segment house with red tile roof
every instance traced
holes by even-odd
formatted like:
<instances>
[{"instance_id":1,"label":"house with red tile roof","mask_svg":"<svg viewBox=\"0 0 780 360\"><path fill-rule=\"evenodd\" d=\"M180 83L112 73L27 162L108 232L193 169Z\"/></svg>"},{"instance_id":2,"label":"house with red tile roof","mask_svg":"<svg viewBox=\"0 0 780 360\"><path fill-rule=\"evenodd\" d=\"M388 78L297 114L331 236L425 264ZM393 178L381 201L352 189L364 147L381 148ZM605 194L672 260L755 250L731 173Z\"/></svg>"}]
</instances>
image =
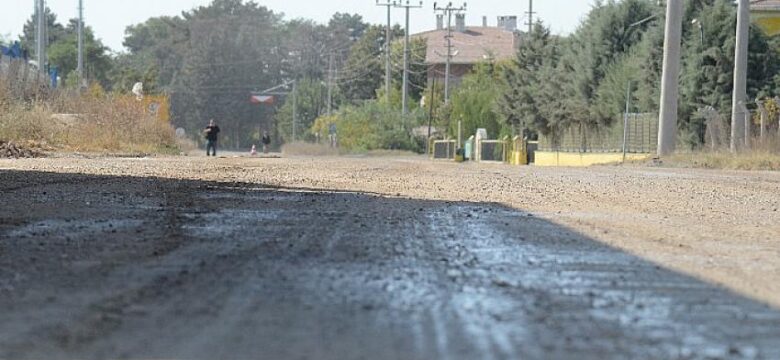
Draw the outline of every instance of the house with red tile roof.
<instances>
[{"instance_id":1,"label":"house with red tile roof","mask_svg":"<svg viewBox=\"0 0 780 360\"><path fill-rule=\"evenodd\" d=\"M481 62L506 60L514 57L519 46L521 33L517 29L517 16L500 16L496 26L488 26L487 19L483 17L482 26L465 26L465 15L459 14L455 19L455 23L451 33L452 56L451 61L451 82L456 85L463 76L470 72L475 65ZM425 59L425 63L428 67L428 84L435 80L439 84L444 84L445 70L448 52L448 44L447 39L448 31L443 23L443 19L440 14L437 18L437 29L412 35L415 38L422 38L426 40L427 48Z\"/></svg>"},{"instance_id":2,"label":"house with red tile roof","mask_svg":"<svg viewBox=\"0 0 780 360\"><path fill-rule=\"evenodd\" d=\"M772 36L780 34L780 0L752 0L750 3L752 21L763 29L766 34Z\"/></svg>"}]
</instances>

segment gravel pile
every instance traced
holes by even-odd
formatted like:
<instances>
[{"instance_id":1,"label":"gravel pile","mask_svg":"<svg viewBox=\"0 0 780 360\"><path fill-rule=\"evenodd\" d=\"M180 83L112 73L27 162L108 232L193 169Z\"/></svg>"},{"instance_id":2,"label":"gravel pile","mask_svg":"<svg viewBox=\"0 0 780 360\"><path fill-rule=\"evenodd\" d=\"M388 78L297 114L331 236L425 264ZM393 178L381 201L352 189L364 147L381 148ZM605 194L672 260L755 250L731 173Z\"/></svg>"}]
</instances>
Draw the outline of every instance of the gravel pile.
<instances>
[{"instance_id":1,"label":"gravel pile","mask_svg":"<svg viewBox=\"0 0 780 360\"><path fill-rule=\"evenodd\" d=\"M0 140L0 158L30 158L43 157L43 153L39 151L17 143Z\"/></svg>"}]
</instances>

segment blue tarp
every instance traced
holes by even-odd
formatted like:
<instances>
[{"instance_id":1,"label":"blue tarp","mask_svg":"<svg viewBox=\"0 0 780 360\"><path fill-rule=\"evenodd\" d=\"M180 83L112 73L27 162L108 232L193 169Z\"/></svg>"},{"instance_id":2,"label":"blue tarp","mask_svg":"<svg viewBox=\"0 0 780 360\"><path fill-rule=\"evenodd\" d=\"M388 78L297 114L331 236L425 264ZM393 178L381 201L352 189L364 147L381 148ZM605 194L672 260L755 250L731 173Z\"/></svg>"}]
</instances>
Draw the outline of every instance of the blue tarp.
<instances>
[{"instance_id":1,"label":"blue tarp","mask_svg":"<svg viewBox=\"0 0 780 360\"><path fill-rule=\"evenodd\" d=\"M10 47L0 46L0 52L3 56L7 56L13 58L19 59L23 59L27 60L27 53L22 48L18 41L10 45Z\"/></svg>"},{"instance_id":2,"label":"blue tarp","mask_svg":"<svg viewBox=\"0 0 780 360\"><path fill-rule=\"evenodd\" d=\"M51 83L51 87L53 88L57 88L58 84L58 68L56 66L49 68L49 72Z\"/></svg>"}]
</instances>

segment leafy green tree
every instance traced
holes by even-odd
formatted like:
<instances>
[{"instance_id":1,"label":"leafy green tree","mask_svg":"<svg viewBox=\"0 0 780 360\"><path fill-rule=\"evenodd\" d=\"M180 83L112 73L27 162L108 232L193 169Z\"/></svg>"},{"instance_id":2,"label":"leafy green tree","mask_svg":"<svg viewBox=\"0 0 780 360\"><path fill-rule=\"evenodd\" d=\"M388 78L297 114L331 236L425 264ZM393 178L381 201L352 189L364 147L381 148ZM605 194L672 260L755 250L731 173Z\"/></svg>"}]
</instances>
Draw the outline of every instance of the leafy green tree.
<instances>
[{"instance_id":1,"label":"leafy green tree","mask_svg":"<svg viewBox=\"0 0 780 360\"><path fill-rule=\"evenodd\" d=\"M428 67L425 63L427 48L427 43L425 39L421 38L413 38L410 40L409 73L410 71L409 83L410 109L414 107L413 103L418 104L427 85ZM392 84L400 89L402 85L403 75L403 60L404 44L402 38L396 36L396 40L391 45Z\"/></svg>"},{"instance_id":2,"label":"leafy green tree","mask_svg":"<svg viewBox=\"0 0 780 360\"><path fill-rule=\"evenodd\" d=\"M190 45L190 27L182 17L169 17L165 16L151 18L144 22L139 24L128 26L125 31L125 37L123 44L129 53L117 56L118 68L112 76L112 81L120 83L115 87L127 91L127 83L143 80L141 74L146 74L148 68L154 68L157 73L157 83L161 86L167 86L171 84L179 73Z\"/></svg>"},{"instance_id":3,"label":"leafy green tree","mask_svg":"<svg viewBox=\"0 0 780 360\"><path fill-rule=\"evenodd\" d=\"M77 79L78 33L78 19L72 19L68 24L63 35L55 42L49 46L48 51L49 62L51 66L56 66L60 74L64 74L66 78ZM110 87L109 74L113 65L113 60L109 53L109 49L103 45L101 41L95 37L91 27L85 25L84 32L84 56L85 76L87 79L99 82L104 87ZM77 84L77 80L71 80L70 84Z\"/></svg>"},{"instance_id":4,"label":"leafy green tree","mask_svg":"<svg viewBox=\"0 0 780 360\"><path fill-rule=\"evenodd\" d=\"M463 134L474 134L478 128L485 128L489 136L495 138L507 134L497 112L496 101L499 97L500 88L495 84L500 81L501 71L491 63L481 63L476 66L471 73L465 76L460 84L455 90L451 98L452 109L449 118L449 132L452 137L457 136L458 128L458 121L461 121L461 129Z\"/></svg>"},{"instance_id":5,"label":"leafy green tree","mask_svg":"<svg viewBox=\"0 0 780 360\"><path fill-rule=\"evenodd\" d=\"M379 101L368 101L359 105L346 105L331 116L325 116L318 118L312 127L310 133L320 133L326 136L330 124L336 124L340 148L350 151L364 151L382 149L389 149L413 151L421 151L424 147L424 138L413 138L412 129L424 123L425 115L421 109L413 110L406 116L401 115L397 108L390 106L387 102Z\"/></svg>"},{"instance_id":6,"label":"leafy green tree","mask_svg":"<svg viewBox=\"0 0 780 360\"><path fill-rule=\"evenodd\" d=\"M707 106L712 106L722 114L730 114L733 85L733 71L734 65L736 12L729 0L701 0L691 5L691 17L695 17L702 24L701 33L698 28L685 34L683 68L681 79L680 123L681 139L687 146L696 147L703 143L706 130L705 120L697 115L698 109ZM772 96L777 86L779 63L777 50L771 47L769 41L759 28L752 26L749 39L748 78L748 98L754 99L759 97Z\"/></svg>"},{"instance_id":7,"label":"leafy green tree","mask_svg":"<svg viewBox=\"0 0 780 360\"><path fill-rule=\"evenodd\" d=\"M149 61L147 66L143 60L138 62L139 58L130 54L118 54L114 60L114 65L109 75L112 86L112 90L117 93L129 94L135 83L139 82L143 83L145 94L157 94L161 92L159 74L159 70L153 60Z\"/></svg>"},{"instance_id":8,"label":"leafy green tree","mask_svg":"<svg viewBox=\"0 0 780 360\"><path fill-rule=\"evenodd\" d=\"M376 98L377 92L384 84L385 66L384 55L385 35L385 27L374 25L367 28L361 38L351 47L349 55L343 67L339 69L338 78L338 83L347 101L363 100ZM397 26L394 30L395 37L399 37L403 34Z\"/></svg>"},{"instance_id":9,"label":"leafy green tree","mask_svg":"<svg viewBox=\"0 0 780 360\"><path fill-rule=\"evenodd\" d=\"M58 22L55 14L47 7L44 14L47 25L46 32L46 42L48 61L49 66L56 67L60 75L66 80L65 84L77 85L77 78L78 20L72 19L65 25ZM100 39L96 38L91 27L85 26L84 30L85 62L85 75L87 79L97 81L104 87L110 87L109 74L113 64L109 48L103 45ZM33 14L26 22L23 27L23 31L20 37L20 43L35 59L36 43L36 30L37 22Z\"/></svg>"},{"instance_id":10,"label":"leafy green tree","mask_svg":"<svg viewBox=\"0 0 780 360\"><path fill-rule=\"evenodd\" d=\"M304 79L297 82L295 95L296 115L296 141L313 139L313 134L306 134L306 131L311 128L317 118L326 112L326 88L320 79ZM292 142L293 108L293 94L290 94L285 97L284 105L278 110L276 117L277 125L277 131L282 142ZM321 134L325 136L328 134Z\"/></svg>"},{"instance_id":11,"label":"leafy green tree","mask_svg":"<svg viewBox=\"0 0 780 360\"><path fill-rule=\"evenodd\" d=\"M61 23L57 22L57 16L53 13L49 7L46 7L44 13L44 17L46 24L46 44L51 45L56 43L66 35L66 29ZM34 13L25 23L23 26L23 31L20 37L20 42L23 48L28 51L31 55L36 56L36 34L37 22Z\"/></svg>"},{"instance_id":12,"label":"leafy green tree","mask_svg":"<svg viewBox=\"0 0 780 360\"><path fill-rule=\"evenodd\" d=\"M273 119L263 107L249 103L251 90L269 88L283 82L279 44L282 36L277 30L281 22L281 17L266 8L253 3L236 0L216 0L207 6L202 6L182 14L188 41L183 53L180 68L174 73L170 84L160 83L172 96L172 116L176 124L196 133L211 118L217 120L223 130L223 144L238 149L245 149L257 128L273 128Z\"/></svg>"},{"instance_id":13,"label":"leafy green tree","mask_svg":"<svg viewBox=\"0 0 780 360\"><path fill-rule=\"evenodd\" d=\"M346 43L346 40L354 41L363 37L365 32L371 26L364 22L362 16L357 14L342 13L336 12L331 18L328 24L329 32L335 35L344 36L342 43Z\"/></svg>"},{"instance_id":14,"label":"leafy green tree","mask_svg":"<svg viewBox=\"0 0 780 360\"><path fill-rule=\"evenodd\" d=\"M566 81L564 85L564 101L568 114L565 126L575 124L588 127L609 126L614 118L601 116L596 107L598 89L613 63L618 60L633 46L641 40L642 30L647 24L637 25L659 10L653 2L646 0L627 0L620 2L610 1L594 8L580 27L568 42L561 59L561 65L566 74Z\"/></svg>"}]
</instances>

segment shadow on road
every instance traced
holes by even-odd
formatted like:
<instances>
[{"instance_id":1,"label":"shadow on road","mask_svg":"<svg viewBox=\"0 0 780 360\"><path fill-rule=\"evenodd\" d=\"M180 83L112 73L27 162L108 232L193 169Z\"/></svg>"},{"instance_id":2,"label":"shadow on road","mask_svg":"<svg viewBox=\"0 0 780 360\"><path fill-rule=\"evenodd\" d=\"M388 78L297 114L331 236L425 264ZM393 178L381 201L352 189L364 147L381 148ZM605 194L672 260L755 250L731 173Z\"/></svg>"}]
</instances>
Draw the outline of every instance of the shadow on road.
<instances>
[{"instance_id":1,"label":"shadow on road","mask_svg":"<svg viewBox=\"0 0 780 360\"><path fill-rule=\"evenodd\" d=\"M780 358L780 310L602 244L554 223L497 204L430 201L311 189L273 188L258 184L0 170L0 309L0 359L51 358L164 358L187 359L240 358L396 359L613 358Z\"/></svg>"}]
</instances>

